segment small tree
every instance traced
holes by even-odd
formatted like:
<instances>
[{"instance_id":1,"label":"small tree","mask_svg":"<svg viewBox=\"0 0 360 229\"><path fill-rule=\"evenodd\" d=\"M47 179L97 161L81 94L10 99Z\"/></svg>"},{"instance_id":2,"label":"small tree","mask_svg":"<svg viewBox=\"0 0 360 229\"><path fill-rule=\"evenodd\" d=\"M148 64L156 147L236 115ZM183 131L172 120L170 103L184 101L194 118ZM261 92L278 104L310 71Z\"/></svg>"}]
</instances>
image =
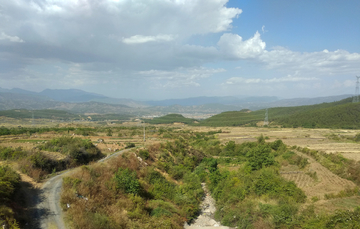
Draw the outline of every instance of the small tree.
<instances>
[{"instance_id":1,"label":"small tree","mask_svg":"<svg viewBox=\"0 0 360 229\"><path fill-rule=\"evenodd\" d=\"M264 145L263 144L259 145L255 148L252 149L248 152L247 157L249 158L248 162L250 167L251 167L251 170L258 170L264 167L267 167L272 165L275 164L275 160L273 155L271 153L271 149L268 145Z\"/></svg>"},{"instance_id":2,"label":"small tree","mask_svg":"<svg viewBox=\"0 0 360 229\"><path fill-rule=\"evenodd\" d=\"M123 190L126 193L131 193L136 195L139 194L140 190L140 184L136 176L136 172L132 171L131 170L127 168L125 169L119 168L118 172L115 173L115 177L114 178L116 182L116 188L119 189Z\"/></svg>"}]
</instances>

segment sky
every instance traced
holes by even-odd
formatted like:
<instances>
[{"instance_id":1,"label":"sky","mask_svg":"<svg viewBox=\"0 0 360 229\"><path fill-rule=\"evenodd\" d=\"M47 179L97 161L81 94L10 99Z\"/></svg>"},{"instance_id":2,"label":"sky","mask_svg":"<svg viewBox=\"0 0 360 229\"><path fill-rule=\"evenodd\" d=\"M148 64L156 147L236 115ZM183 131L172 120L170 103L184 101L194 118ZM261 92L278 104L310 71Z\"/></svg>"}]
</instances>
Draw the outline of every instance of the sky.
<instances>
[{"instance_id":1,"label":"sky","mask_svg":"<svg viewBox=\"0 0 360 229\"><path fill-rule=\"evenodd\" d=\"M0 88L19 88L39 92L45 89L79 89L116 98L129 98L139 100L156 100L195 97L200 96L275 96L283 98L316 97L355 93L356 75L360 76L360 0L271 0L87 0L0 0Z\"/></svg>"}]
</instances>

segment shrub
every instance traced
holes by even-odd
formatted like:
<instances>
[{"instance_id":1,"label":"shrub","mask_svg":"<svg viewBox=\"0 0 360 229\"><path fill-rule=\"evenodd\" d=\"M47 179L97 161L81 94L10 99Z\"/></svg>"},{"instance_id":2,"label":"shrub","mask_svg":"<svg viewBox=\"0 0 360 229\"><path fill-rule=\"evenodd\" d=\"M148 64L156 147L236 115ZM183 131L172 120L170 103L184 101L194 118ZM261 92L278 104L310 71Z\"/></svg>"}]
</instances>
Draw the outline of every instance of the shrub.
<instances>
[{"instance_id":1,"label":"shrub","mask_svg":"<svg viewBox=\"0 0 360 229\"><path fill-rule=\"evenodd\" d=\"M167 210L160 207L156 207L158 208L153 209L150 214L150 215L155 217L166 216L171 216L172 214L171 212Z\"/></svg>"},{"instance_id":2,"label":"shrub","mask_svg":"<svg viewBox=\"0 0 360 229\"><path fill-rule=\"evenodd\" d=\"M261 144L256 147L251 149L247 154L248 160L248 164L252 171L253 170L258 170L262 168L268 167L275 164L275 160L273 155L271 153L271 149L268 145L262 144Z\"/></svg>"},{"instance_id":3,"label":"shrub","mask_svg":"<svg viewBox=\"0 0 360 229\"><path fill-rule=\"evenodd\" d=\"M140 184L136 176L136 172L132 171L131 170L127 168L125 169L119 168L117 173L115 173L115 177L114 178L116 182L116 188L119 189L120 189L127 193L138 194L139 194L140 190Z\"/></svg>"},{"instance_id":4,"label":"shrub","mask_svg":"<svg viewBox=\"0 0 360 229\"><path fill-rule=\"evenodd\" d=\"M139 153L139 155L142 159L147 160L149 157L150 156L148 151L146 150L140 150Z\"/></svg>"},{"instance_id":5,"label":"shrub","mask_svg":"<svg viewBox=\"0 0 360 229\"><path fill-rule=\"evenodd\" d=\"M125 149L132 148L136 147L135 146L135 143L126 143Z\"/></svg>"}]
</instances>

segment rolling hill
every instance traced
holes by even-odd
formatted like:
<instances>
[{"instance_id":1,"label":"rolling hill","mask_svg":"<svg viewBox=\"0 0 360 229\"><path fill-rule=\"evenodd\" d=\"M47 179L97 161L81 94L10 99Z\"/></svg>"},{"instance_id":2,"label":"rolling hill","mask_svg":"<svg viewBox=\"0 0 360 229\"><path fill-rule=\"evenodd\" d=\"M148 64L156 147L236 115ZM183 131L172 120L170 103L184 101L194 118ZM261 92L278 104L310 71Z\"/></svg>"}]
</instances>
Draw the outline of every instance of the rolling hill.
<instances>
[{"instance_id":1,"label":"rolling hill","mask_svg":"<svg viewBox=\"0 0 360 229\"><path fill-rule=\"evenodd\" d=\"M168 124L177 123L192 124L198 120L187 118L179 114L169 114L164 116L151 119L146 119L142 120L146 123L155 124Z\"/></svg>"},{"instance_id":2,"label":"rolling hill","mask_svg":"<svg viewBox=\"0 0 360 229\"><path fill-rule=\"evenodd\" d=\"M278 125L284 127L294 127L317 128L335 128L356 129L360 129L360 103L352 103L352 98L348 98L337 102L316 104L316 105L289 107L284 107L268 108L268 114L270 125ZM264 121L265 115L265 109L251 112L241 111L224 112L204 120L196 125L211 126L255 126L259 122Z\"/></svg>"}]
</instances>

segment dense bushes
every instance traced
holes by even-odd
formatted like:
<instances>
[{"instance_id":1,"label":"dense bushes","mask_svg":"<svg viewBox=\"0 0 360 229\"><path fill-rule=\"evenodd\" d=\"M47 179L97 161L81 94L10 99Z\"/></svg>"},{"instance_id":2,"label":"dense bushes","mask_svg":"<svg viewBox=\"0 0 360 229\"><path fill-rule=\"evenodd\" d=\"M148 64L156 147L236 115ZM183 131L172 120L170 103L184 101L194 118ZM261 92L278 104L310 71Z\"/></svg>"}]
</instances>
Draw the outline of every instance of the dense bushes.
<instances>
[{"instance_id":1,"label":"dense bushes","mask_svg":"<svg viewBox=\"0 0 360 229\"><path fill-rule=\"evenodd\" d=\"M0 166L0 225L6 225L13 229L18 228L19 228L18 224L15 219L13 210L9 207L11 204L13 200L12 200L14 193L18 187L19 186L20 178L19 174L18 174L8 166Z\"/></svg>"},{"instance_id":2,"label":"dense bushes","mask_svg":"<svg viewBox=\"0 0 360 229\"><path fill-rule=\"evenodd\" d=\"M196 217L199 210L199 204L204 194L201 185L201 179L194 171L205 155L188 144L196 138L193 134L178 132L176 141L163 144L154 145L146 149L142 149L137 152L142 161L133 153L126 154L110 161L109 164L83 166L79 172L64 180L61 202L68 212L68 216L74 228L95 228L94 224L101 228L183 228L184 221L189 221ZM66 208L68 202L72 207ZM84 200L85 196L89 201Z\"/></svg>"},{"instance_id":3,"label":"dense bushes","mask_svg":"<svg viewBox=\"0 0 360 229\"><path fill-rule=\"evenodd\" d=\"M9 147L1 147L0 145L0 159L3 160L17 160L21 158L23 158L27 156L27 153L20 147L14 149Z\"/></svg>"},{"instance_id":4,"label":"dense bushes","mask_svg":"<svg viewBox=\"0 0 360 229\"><path fill-rule=\"evenodd\" d=\"M277 161L277 157L284 155L286 151L286 147L280 140L270 143L266 143L264 138L260 135L258 142L238 144L231 142L226 143L223 147L221 154L230 155L229 161L236 162L240 165L239 170L230 172L225 168L221 170L218 167L218 160L211 158L204 158L201 164L196 168L195 172L201 178L207 180L208 186L217 202L217 208L216 217L220 220L222 224L229 226L236 226L239 228L253 227L260 224L267 224L270 228L279 226L286 227L290 226L292 221L297 215L300 203L304 203L307 197L302 190L296 187L295 183L284 180L279 174L279 169L280 165ZM241 160L233 160L237 158L241 158Z\"/></svg>"},{"instance_id":5,"label":"dense bushes","mask_svg":"<svg viewBox=\"0 0 360 229\"><path fill-rule=\"evenodd\" d=\"M127 168L125 169L119 168L117 173L115 173L115 177L114 177L116 184L116 189L120 189L124 191L125 193L138 194L139 194L140 190L140 184L136 176L136 172L132 171Z\"/></svg>"},{"instance_id":6,"label":"dense bushes","mask_svg":"<svg viewBox=\"0 0 360 229\"><path fill-rule=\"evenodd\" d=\"M103 156L98 148L95 147L89 139L85 139L63 136L64 137L55 138L37 147L41 150L44 150L58 152L67 155L70 160L72 160L75 165L86 164L94 160L99 159Z\"/></svg>"},{"instance_id":7,"label":"dense bushes","mask_svg":"<svg viewBox=\"0 0 360 229\"><path fill-rule=\"evenodd\" d=\"M3 160L17 161L20 169L23 173L27 174L38 181L45 178L49 174L69 168L88 163L95 160L100 159L103 155L98 148L97 148L88 140L83 140L79 138L67 137L62 137L58 138L55 138L42 145L38 145L38 149L25 150L20 147L16 148L6 147L0 147L0 159ZM54 151L65 155L64 159L56 159L50 155L39 150Z\"/></svg>"}]
</instances>

